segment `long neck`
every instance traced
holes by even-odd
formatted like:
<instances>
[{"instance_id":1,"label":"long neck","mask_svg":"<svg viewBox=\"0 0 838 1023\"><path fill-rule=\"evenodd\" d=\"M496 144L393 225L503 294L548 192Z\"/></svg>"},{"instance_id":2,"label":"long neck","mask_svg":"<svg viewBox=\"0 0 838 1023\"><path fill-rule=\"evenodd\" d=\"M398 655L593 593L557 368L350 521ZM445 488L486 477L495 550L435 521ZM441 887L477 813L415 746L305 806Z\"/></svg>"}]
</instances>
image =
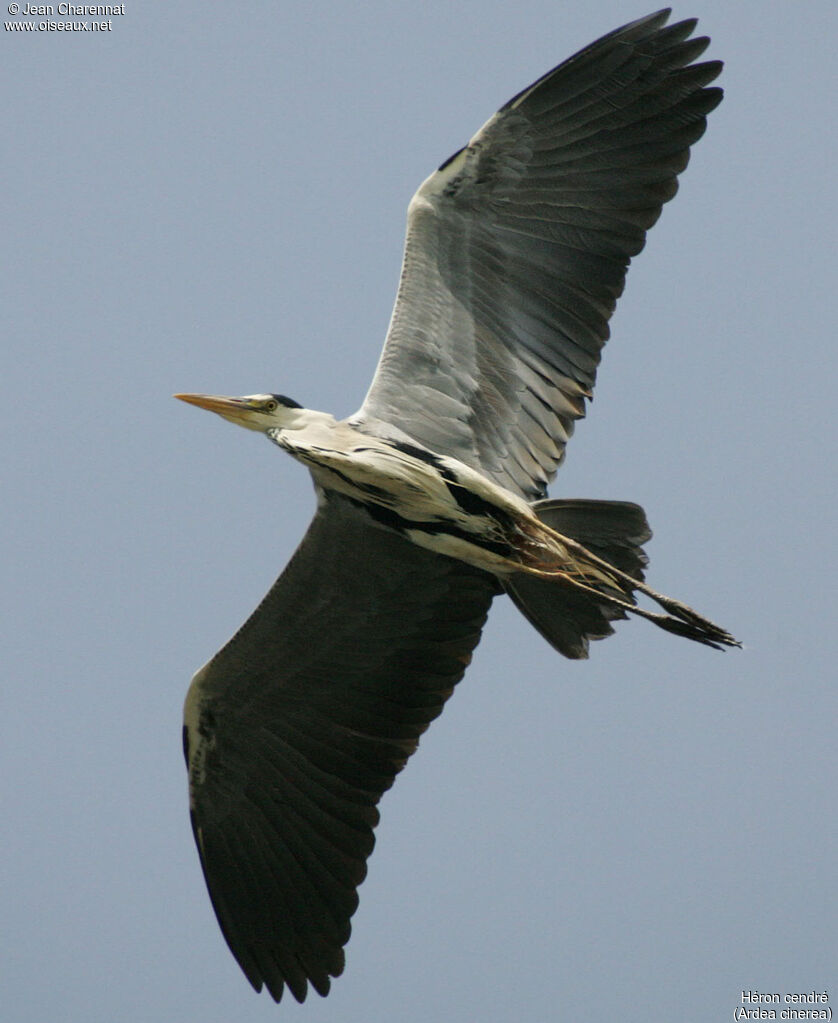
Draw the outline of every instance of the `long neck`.
<instances>
[{"instance_id":1,"label":"long neck","mask_svg":"<svg viewBox=\"0 0 838 1023\"><path fill-rule=\"evenodd\" d=\"M307 435L326 435L336 426L336 420L331 414L319 411L302 408L284 409L281 422L265 431L271 441L288 450L290 441L293 447L294 435L303 432Z\"/></svg>"}]
</instances>

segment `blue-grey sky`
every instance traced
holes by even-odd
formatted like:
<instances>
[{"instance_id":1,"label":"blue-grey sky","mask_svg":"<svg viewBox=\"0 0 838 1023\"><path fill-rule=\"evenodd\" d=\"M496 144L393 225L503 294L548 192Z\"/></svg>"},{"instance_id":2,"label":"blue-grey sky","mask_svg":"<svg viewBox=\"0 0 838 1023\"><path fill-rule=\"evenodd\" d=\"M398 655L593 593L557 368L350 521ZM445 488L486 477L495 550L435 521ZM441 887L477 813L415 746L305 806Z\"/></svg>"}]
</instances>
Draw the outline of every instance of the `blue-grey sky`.
<instances>
[{"instance_id":1,"label":"blue-grey sky","mask_svg":"<svg viewBox=\"0 0 838 1023\"><path fill-rule=\"evenodd\" d=\"M835 92L835 4L690 0L675 16L698 15L724 70L725 99L627 282L588 419L579 426L553 494L639 500L653 524L650 583L691 603L744 639L744 651L719 654L632 620L578 664L557 655L500 599L465 680L382 805L382 819L343 974L328 999L276 1005L251 991L218 932L189 831L180 737L181 704L190 677L252 610L299 541L314 506L308 474L265 441L171 400L172 391L283 392L309 406L347 415L359 405L378 357L397 282L406 205L416 185L517 90L594 38L652 9L626 2L315 3L126 5L108 33L2 32L0 60L4 114L2 160L3 532L2 850L0 1000L9 1023L94 1023L424 1020L730 1020L744 990L838 992L835 506Z\"/></svg>"}]
</instances>

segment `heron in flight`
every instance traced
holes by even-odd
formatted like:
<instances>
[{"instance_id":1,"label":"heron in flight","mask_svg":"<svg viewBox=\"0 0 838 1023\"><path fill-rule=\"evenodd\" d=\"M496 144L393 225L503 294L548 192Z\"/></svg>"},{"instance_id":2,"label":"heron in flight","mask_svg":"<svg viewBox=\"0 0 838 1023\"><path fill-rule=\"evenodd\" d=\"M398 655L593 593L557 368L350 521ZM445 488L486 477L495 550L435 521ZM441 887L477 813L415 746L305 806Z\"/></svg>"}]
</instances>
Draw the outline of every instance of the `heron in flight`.
<instances>
[{"instance_id":1,"label":"heron in flight","mask_svg":"<svg viewBox=\"0 0 838 1023\"><path fill-rule=\"evenodd\" d=\"M710 41L693 35L695 19L667 26L667 9L608 33L516 95L419 187L410 204L401 283L379 366L360 410L344 422L278 394L227 397L193 394L175 396L267 437L310 469L317 496L317 512L295 555L248 622L195 676L186 698L184 736L194 834L212 902L224 936L250 983L279 1001L285 986L302 1002L310 985L323 996L344 967L344 950L378 819L377 805L466 670L494 597L505 591L550 645L569 658L587 657L589 641L610 635L613 620L636 614L675 634L718 648L738 644L726 630L645 584L643 543L651 536L643 510L634 503L545 498L577 419L582 418L629 262L668 201L722 91L709 86L722 69L718 61L695 63ZM638 593L652 599L659 611L638 605Z\"/></svg>"}]
</instances>

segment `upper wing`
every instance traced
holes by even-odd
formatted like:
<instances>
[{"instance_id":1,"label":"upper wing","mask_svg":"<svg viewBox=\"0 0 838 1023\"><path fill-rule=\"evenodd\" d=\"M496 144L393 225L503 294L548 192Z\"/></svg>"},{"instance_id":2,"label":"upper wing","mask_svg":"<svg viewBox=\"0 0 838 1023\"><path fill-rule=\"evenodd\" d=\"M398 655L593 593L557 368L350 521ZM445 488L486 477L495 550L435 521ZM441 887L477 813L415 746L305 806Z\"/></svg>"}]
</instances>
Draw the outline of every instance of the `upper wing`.
<instances>
[{"instance_id":1,"label":"upper wing","mask_svg":"<svg viewBox=\"0 0 838 1023\"><path fill-rule=\"evenodd\" d=\"M308 979L321 995L343 968L343 952L378 817L375 807L464 672L498 586L493 577L419 548L391 533L374 528L344 499L331 494L283 574L243 628L196 676L187 698L185 734L193 827L210 895L227 943L256 990L264 983L277 1001L286 982L297 1000L305 999Z\"/></svg>"},{"instance_id":2,"label":"upper wing","mask_svg":"<svg viewBox=\"0 0 838 1023\"><path fill-rule=\"evenodd\" d=\"M371 388L355 420L374 430L393 425L437 452L454 456L493 477L500 484L530 499L542 496L561 459L575 420L584 415L584 398L591 395L610 316L623 289L628 262L643 248L646 233L677 189L677 176L687 165L690 146L704 133L707 113L721 102L722 90L706 87L722 70L719 62L692 64L710 42L707 38L688 39L696 24L694 19L667 27L668 9L619 29L586 48L509 101L468 143L424 182L411 201L401 281L385 347Z\"/></svg>"}]
</instances>

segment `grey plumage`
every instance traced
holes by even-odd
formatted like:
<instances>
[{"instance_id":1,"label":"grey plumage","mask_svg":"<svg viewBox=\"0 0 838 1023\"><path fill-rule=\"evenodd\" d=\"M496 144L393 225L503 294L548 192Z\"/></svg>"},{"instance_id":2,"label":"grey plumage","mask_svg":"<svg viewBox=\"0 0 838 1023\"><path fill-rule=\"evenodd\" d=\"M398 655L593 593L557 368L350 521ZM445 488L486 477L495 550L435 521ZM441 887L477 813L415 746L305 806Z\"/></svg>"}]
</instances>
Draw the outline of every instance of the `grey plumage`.
<instances>
[{"instance_id":1,"label":"grey plumage","mask_svg":"<svg viewBox=\"0 0 838 1023\"><path fill-rule=\"evenodd\" d=\"M643 581L649 530L642 508L624 502L544 501L576 421L583 416L629 261L677 187L677 180L722 93L709 85L722 69L717 61L695 64L709 40L691 37L694 19L667 27L663 10L608 34L516 95L422 185L410 203L402 279L378 370L361 409L344 424L274 394L234 400L184 394L185 399L267 435L311 467L318 490L318 511L294 557L257 610L227 645L195 676L186 701L184 734L193 827L210 895L227 942L251 983L279 1000L286 984L301 1002L310 983L322 996L343 968L345 946L378 819L377 805L465 671L494 597L505 589L548 642L568 657L587 656L589 640L609 635L612 621L635 612L678 634L715 646L734 645L733 637L686 607L651 590ZM653 597L667 614L653 614L634 605L636 590Z\"/></svg>"},{"instance_id":2,"label":"grey plumage","mask_svg":"<svg viewBox=\"0 0 838 1023\"><path fill-rule=\"evenodd\" d=\"M378 423L395 424L432 450L444 451L530 499L542 498L563 457L566 443L593 389L601 349L609 335L608 321L623 289L628 262L643 248L646 233L677 190L677 174L687 166L690 146L705 132L707 114L722 100L721 89L705 87L721 72L718 60L686 67L708 46L708 38L687 39L697 23L693 19L665 28L668 9L613 32L554 69L501 108L457 155L423 183L410 205L401 284L381 362L357 421L374 432Z\"/></svg>"}]
</instances>

